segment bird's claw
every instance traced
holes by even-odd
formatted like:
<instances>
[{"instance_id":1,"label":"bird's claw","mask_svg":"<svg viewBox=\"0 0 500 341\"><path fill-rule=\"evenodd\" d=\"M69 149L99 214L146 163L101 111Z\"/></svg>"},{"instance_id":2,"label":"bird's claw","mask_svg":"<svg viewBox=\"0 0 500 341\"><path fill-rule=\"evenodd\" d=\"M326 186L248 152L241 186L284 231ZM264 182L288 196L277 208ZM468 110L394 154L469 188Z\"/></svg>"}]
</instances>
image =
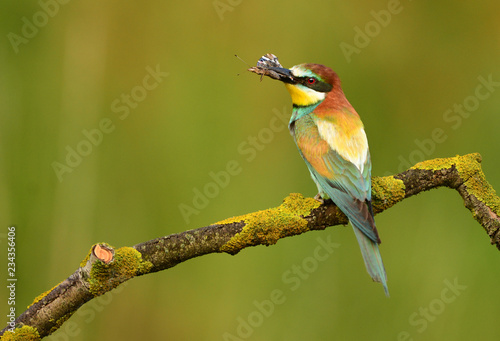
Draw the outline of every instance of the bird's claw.
<instances>
[{"instance_id":1,"label":"bird's claw","mask_svg":"<svg viewBox=\"0 0 500 341\"><path fill-rule=\"evenodd\" d=\"M320 193L319 193L313 198L322 204L326 203L325 202L325 201L322 197Z\"/></svg>"}]
</instances>

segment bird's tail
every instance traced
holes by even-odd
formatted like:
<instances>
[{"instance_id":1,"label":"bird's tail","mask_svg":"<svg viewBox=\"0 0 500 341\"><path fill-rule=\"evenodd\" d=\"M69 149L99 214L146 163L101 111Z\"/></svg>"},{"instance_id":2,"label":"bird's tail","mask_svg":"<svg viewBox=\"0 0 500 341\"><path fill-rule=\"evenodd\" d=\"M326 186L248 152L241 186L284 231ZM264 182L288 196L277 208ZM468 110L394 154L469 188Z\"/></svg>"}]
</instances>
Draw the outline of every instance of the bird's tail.
<instances>
[{"instance_id":1,"label":"bird's tail","mask_svg":"<svg viewBox=\"0 0 500 341\"><path fill-rule=\"evenodd\" d=\"M374 281L382 283L386 296L390 297L389 295L387 284L387 278L383 263L379 249L378 244L366 236L361 230L354 226L353 227L354 231L357 238L364 261L367 270L370 275Z\"/></svg>"}]
</instances>

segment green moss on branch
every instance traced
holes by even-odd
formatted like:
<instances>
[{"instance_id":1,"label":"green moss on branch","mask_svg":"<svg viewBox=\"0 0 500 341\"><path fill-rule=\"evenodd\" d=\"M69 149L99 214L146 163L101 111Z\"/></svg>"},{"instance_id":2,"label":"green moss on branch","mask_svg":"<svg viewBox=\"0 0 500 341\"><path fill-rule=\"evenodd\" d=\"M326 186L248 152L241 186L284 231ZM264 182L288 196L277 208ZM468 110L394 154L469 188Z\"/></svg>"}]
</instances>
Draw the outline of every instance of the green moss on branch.
<instances>
[{"instance_id":1,"label":"green moss on branch","mask_svg":"<svg viewBox=\"0 0 500 341\"><path fill-rule=\"evenodd\" d=\"M310 215L312 211L320 206L319 202L312 198L305 198L301 194L293 193L284 199L283 203L277 207L256 212L237 217L230 218L216 223L221 225L236 222L244 222L244 226L242 230L221 247L219 251L235 254L244 248L257 245L273 245L280 239L288 236L300 234L310 230L308 227L308 221L304 218Z\"/></svg>"},{"instance_id":2,"label":"green moss on branch","mask_svg":"<svg viewBox=\"0 0 500 341\"><path fill-rule=\"evenodd\" d=\"M1 338L0 339L2 341L36 341L41 340L41 338L38 332L35 328L32 327L27 325L17 328L15 328L12 332L10 331L5 332Z\"/></svg>"},{"instance_id":3,"label":"green moss on branch","mask_svg":"<svg viewBox=\"0 0 500 341\"><path fill-rule=\"evenodd\" d=\"M99 260L96 261L92 266L88 280L90 292L95 296L99 296L111 290L127 280L138 275L146 274L153 266L150 262L143 260L140 252L131 247L123 247L115 250L114 260L107 264Z\"/></svg>"}]
</instances>

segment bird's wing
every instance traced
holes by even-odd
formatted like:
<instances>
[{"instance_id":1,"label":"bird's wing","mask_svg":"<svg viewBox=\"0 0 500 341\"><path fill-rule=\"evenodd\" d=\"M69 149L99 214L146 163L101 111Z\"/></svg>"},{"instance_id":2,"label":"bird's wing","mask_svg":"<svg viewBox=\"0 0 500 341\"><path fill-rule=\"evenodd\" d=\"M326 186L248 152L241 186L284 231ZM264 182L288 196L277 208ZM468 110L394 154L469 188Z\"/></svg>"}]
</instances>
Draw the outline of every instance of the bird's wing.
<instances>
[{"instance_id":1,"label":"bird's wing","mask_svg":"<svg viewBox=\"0 0 500 341\"><path fill-rule=\"evenodd\" d=\"M297 145L315 181L321 188L348 217L352 223L374 242L380 242L371 211L371 162L365 133L361 125L346 138L345 134L330 121L320 119L311 114L298 120L295 124L294 134Z\"/></svg>"}]
</instances>

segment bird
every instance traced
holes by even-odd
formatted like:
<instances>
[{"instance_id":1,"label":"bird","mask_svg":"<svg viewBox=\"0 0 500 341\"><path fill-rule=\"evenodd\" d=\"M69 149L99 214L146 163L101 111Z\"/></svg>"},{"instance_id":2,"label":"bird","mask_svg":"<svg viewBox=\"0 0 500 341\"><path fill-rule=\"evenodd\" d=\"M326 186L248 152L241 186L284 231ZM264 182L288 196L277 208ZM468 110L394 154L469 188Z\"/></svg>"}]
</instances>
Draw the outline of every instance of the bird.
<instances>
[{"instance_id":1,"label":"bird","mask_svg":"<svg viewBox=\"0 0 500 341\"><path fill-rule=\"evenodd\" d=\"M367 137L360 117L344 94L339 76L330 68L321 64L308 63L296 65L289 69L283 68L274 54L265 54L256 65L248 70L252 72L283 82L291 96L293 108L289 124L289 130L294 139L299 152L306 164L311 176L318 188L317 200L323 202L329 199L347 216L352 226L360 248L367 271L373 280L382 284L386 295L389 297L386 274L379 248L381 241L375 224L371 193L371 161Z\"/></svg>"}]
</instances>

